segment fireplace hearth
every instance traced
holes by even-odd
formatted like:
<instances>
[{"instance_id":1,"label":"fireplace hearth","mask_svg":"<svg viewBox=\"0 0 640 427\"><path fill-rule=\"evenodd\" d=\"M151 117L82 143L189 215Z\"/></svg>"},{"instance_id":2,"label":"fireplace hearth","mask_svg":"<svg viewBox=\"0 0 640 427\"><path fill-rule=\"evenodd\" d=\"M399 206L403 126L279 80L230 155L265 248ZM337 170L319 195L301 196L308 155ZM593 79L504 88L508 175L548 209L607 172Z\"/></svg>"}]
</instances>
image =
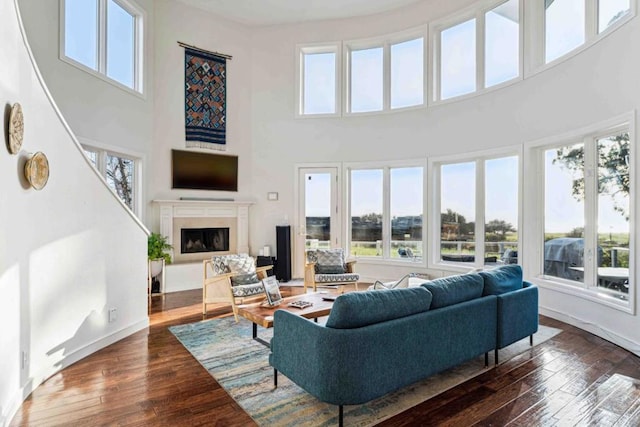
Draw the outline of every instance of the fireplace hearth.
<instances>
[{"instance_id":1,"label":"fireplace hearth","mask_svg":"<svg viewBox=\"0 0 640 427\"><path fill-rule=\"evenodd\" d=\"M181 253L184 254L204 252L225 252L229 251L230 244L228 227L222 227L218 228L181 228Z\"/></svg>"}]
</instances>

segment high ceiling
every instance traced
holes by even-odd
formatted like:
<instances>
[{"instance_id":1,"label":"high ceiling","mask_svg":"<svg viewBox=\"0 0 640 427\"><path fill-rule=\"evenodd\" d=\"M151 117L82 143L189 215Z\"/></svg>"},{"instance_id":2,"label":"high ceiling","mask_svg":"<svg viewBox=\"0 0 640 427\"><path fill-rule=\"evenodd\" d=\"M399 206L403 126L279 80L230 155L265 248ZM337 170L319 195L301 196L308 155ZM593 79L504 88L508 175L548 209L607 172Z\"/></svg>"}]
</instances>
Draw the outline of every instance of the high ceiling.
<instances>
[{"instance_id":1,"label":"high ceiling","mask_svg":"<svg viewBox=\"0 0 640 427\"><path fill-rule=\"evenodd\" d=\"M178 0L184 3L212 12L238 22L252 26L262 26L289 23L369 15L388 11L423 0Z\"/></svg>"}]
</instances>

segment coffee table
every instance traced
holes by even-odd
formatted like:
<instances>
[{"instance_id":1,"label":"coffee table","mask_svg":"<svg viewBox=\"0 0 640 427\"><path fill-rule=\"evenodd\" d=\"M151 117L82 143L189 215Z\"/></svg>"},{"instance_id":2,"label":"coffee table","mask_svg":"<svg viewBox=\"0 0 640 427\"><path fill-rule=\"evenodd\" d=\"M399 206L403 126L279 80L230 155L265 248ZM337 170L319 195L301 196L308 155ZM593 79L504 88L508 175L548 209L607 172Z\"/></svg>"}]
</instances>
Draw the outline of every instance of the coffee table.
<instances>
[{"instance_id":1,"label":"coffee table","mask_svg":"<svg viewBox=\"0 0 640 427\"><path fill-rule=\"evenodd\" d=\"M257 335L257 330L258 324L264 328L269 328L273 327L273 318L276 310L285 310L305 318L314 319L317 323L317 318L328 315L332 308L334 302L322 299L328 296L336 297L340 294L322 292L303 294L285 298L281 301L280 305L271 307L267 306L262 303L239 305L237 314L244 317L252 322L252 338L257 341L268 347L271 345ZM303 309L287 306L291 301L310 301L313 305Z\"/></svg>"}]
</instances>

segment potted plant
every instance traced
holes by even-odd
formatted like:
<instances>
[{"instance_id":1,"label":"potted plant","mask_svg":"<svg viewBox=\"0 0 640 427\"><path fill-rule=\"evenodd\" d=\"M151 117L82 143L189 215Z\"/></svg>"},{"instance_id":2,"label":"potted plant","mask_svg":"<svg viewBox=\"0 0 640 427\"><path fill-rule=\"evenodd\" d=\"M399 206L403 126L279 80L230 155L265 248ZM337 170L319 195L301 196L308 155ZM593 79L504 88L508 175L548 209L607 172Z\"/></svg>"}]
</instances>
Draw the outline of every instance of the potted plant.
<instances>
[{"instance_id":1,"label":"potted plant","mask_svg":"<svg viewBox=\"0 0 640 427\"><path fill-rule=\"evenodd\" d=\"M169 244L166 237L158 233L151 233L148 238L148 258L150 262L150 273L151 277L157 276L162 270L162 263L163 259L166 264L171 264L171 256L169 252L173 246Z\"/></svg>"}]
</instances>

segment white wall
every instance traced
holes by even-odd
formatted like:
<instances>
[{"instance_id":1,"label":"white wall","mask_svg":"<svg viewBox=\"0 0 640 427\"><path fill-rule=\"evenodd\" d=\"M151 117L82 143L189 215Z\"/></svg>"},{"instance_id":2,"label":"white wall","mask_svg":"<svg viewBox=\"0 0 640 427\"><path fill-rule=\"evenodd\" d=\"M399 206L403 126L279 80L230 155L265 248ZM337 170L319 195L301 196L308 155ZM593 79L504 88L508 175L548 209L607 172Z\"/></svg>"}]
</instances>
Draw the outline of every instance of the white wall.
<instances>
[{"instance_id":1,"label":"white wall","mask_svg":"<svg viewBox=\"0 0 640 427\"><path fill-rule=\"evenodd\" d=\"M221 19L217 16L172 0L155 0L155 70L155 101L154 116L155 120L153 145L150 155L151 180L149 184L149 199L177 199L181 197L232 198L239 200L252 199L253 161L251 134L251 68L250 32L247 27ZM227 62L227 148L225 153L239 156L238 192L227 192L192 190L171 190L171 149L185 149L184 110L184 49L178 45L178 41L208 50L232 55L233 59ZM159 223L159 210L156 205L150 224L156 230ZM212 150L197 150L205 152Z\"/></svg>"},{"instance_id":2,"label":"white wall","mask_svg":"<svg viewBox=\"0 0 640 427\"><path fill-rule=\"evenodd\" d=\"M275 227L284 217L295 218L294 169L296 164L310 162L342 162L424 158L467 153L500 147L521 146L528 142L578 129L632 111L640 106L640 57L630 51L630 41L640 38L640 21L636 18L586 50L552 68L510 86L476 97L413 111L343 118L295 119L295 44L337 41L379 36L421 25L447 15L474 2L466 0L447 2L424 1L388 15L258 29L253 33L252 112L252 138L254 150L253 191L258 202L251 212L251 247L275 243ZM640 353L640 318L596 303L548 289L541 289L541 304L545 313L555 317L565 312L564 320L585 328ZM357 270L367 278L398 277L410 268L385 267L360 261ZM524 210L524 237L535 235L533 212ZM537 247L530 241L524 240L523 257L534 256ZM279 202L265 202L268 191L277 191L281 196ZM525 197L531 197L531 181L536 176L526 176ZM637 230L633 238L638 239L640 235Z\"/></svg>"},{"instance_id":3,"label":"white wall","mask_svg":"<svg viewBox=\"0 0 640 427\"><path fill-rule=\"evenodd\" d=\"M10 155L4 146L7 141L3 130L0 152L0 180L2 184L0 195L0 223L2 227L0 243L0 322L3 326L0 336L0 425L6 425L23 400L41 381L55 372L106 345L147 326L146 291L146 231L111 193L89 164L56 113L37 77L21 35L15 5L12 0L0 0L0 99L5 111L4 129L10 104L21 102L25 118L25 142L19 155ZM28 188L22 172L28 153L43 151L49 159L51 175L47 186L41 192ZM117 320L109 324L107 314L109 308L117 308ZM27 364L21 367L22 353L27 355Z\"/></svg>"}]
</instances>

